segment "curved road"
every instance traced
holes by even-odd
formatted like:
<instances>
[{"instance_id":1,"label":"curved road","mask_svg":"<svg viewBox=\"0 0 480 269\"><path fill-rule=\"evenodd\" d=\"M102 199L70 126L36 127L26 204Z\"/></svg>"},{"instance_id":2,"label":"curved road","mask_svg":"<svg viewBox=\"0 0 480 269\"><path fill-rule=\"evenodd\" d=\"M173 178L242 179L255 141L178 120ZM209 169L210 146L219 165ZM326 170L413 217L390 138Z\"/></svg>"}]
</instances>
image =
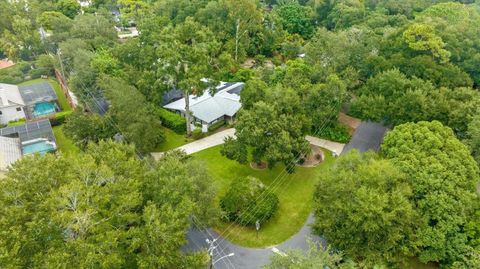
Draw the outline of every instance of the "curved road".
<instances>
[{"instance_id":1,"label":"curved road","mask_svg":"<svg viewBox=\"0 0 480 269\"><path fill-rule=\"evenodd\" d=\"M207 249L208 245L206 239L218 238L215 244L216 247L213 253L213 259L214 261L230 253L234 253L234 256L228 257L220 260L213 266L220 269L235 268L261 268L269 262L270 256L274 254L273 250L277 250L284 251L292 248L307 250L307 238L311 238L313 241L325 243L323 239L317 236L311 234L311 226L314 220L312 213L299 232L286 241L278 245L263 249L247 248L236 245L223 238L219 238L219 235L211 229L200 230L196 229L190 229L187 234L188 244L184 246L182 250L186 252L190 252ZM344 154L352 149L356 149L362 152L369 150L378 150L388 129L381 124L369 122L363 122L356 130L351 140L345 147L340 147L344 150L340 153ZM216 145L223 143L223 137L220 141L214 137L215 143L220 142ZM203 148L205 145L201 143L199 148Z\"/></svg>"}]
</instances>

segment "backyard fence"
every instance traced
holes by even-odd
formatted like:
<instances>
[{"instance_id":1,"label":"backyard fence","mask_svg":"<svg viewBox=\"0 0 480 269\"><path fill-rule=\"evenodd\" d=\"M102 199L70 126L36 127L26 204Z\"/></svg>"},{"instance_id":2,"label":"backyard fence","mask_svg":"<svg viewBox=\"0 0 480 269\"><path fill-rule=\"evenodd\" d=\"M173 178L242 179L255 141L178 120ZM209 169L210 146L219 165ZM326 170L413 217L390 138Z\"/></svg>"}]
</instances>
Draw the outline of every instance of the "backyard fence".
<instances>
[{"instance_id":1,"label":"backyard fence","mask_svg":"<svg viewBox=\"0 0 480 269\"><path fill-rule=\"evenodd\" d=\"M55 69L55 76L60 85L61 88L67 100L72 108L75 109L78 105L77 99L76 98L74 94L70 90L67 85L59 70Z\"/></svg>"}]
</instances>

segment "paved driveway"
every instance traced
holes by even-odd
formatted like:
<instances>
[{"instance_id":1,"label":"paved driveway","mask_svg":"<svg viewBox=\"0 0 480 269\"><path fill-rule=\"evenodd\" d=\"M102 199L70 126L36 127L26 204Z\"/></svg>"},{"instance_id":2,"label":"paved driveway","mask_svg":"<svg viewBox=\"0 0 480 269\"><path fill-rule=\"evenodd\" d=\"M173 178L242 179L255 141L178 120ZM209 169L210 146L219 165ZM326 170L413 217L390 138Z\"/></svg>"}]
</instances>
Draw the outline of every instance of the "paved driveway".
<instances>
[{"instance_id":1,"label":"paved driveway","mask_svg":"<svg viewBox=\"0 0 480 269\"><path fill-rule=\"evenodd\" d=\"M235 137L235 128L230 128L211 135L182 146L175 149L176 150L181 150L185 151L187 155L189 155L224 143L224 139L229 136ZM161 158L164 152L155 152L150 154L157 160Z\"/></svg>"},{"instance_id":2,"label":"paved driveway","mask_svg":"<svg viewBox=\"0 0 480 269\"><path fill-rule=\"evenodd\" d=\"M200 230L196 229L190 229L187 234L188 244L184 246L183 250L189 252L208 248L206 238L210 239L217 238L216 247L214 254L214 260L233 252L236 255L221 260L215 264L215 268L227 269L228 268L250 269L261 268L268 263L271 255L274 255L272 249L274 247L282 251L293 248L306 250L308 248L307 243L307 238L312 238L312 240L323 244L327 244L322 238L312 235L310 227L314 220L313 214L311 214L299 232L286 241L276 246L262 249L246 248L233 244L227 240L220 237L216 232L211 229ZM375 123L366 122L361 124L353 136L349 144L344 147L342 145L328 144L344 154L349 150L355 148L363 152L370 149L374 150L378 150L387 129L383 125ZM318 140L313 143L324 143L324 141Z\"/></svg>"},{"instance_id":3,"label":"paved driveway","mask_svg":"<svg viewBox=\"0 0 480 269\"><path fill-rule=\"evenodd\" d=\"M174 150L183 150L188 155L219 145L224 143L224 139L230 136L235 137L235 128L230 128L190 143L177 148ZM310 136L306 136L306 140L312 144L329 150L338 154L340 154L344 148L345 144L338 143ZM161 158L164 152L154 152L150 154L157 160Z\"/></svg>"}]
</instances>

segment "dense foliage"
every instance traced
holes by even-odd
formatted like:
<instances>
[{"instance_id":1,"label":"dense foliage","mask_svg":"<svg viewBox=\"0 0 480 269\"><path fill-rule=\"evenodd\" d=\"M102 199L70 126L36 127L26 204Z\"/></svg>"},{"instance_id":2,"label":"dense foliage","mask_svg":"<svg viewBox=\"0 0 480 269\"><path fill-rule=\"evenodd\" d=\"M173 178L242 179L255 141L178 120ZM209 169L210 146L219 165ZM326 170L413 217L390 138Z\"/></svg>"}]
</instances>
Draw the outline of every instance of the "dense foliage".
<instances>
[{"instance_id":1,"label":"dense foliage","mask_svg":"<svg viewBox=\"0 0 480 269\"><path fill-rule=\"evenodd\" d=\"M279 200L276 195L269 190L259 179L251 177L248 177L233 181L228 191L220 200L220 206L223 212L225 220L233 221L241 225L250 226L254 226L257 221L264 223L274 215L278 207Z\"/></svg>"},{"instance_id":2,"label":"dense foliage","mask_svg":"<svg viewBox=\"0 0 480 269\"><path fill-rule=\"evenodd\" d=\"M408 247L409 242L415 239L414 227L418 216L409 200L412 196L412 191L405 176L389 161L380 159L372 153L368 153L362 156L358 151L351 151L347 154L339 158L336 165L323 175L321 177L315 193L315 212L316 216L314 228L321 235L335 248L344 251L348 257L361 257L362 263L369 268L376 264L383 264L391 266L411 255L413 248Z\"/></svg>"},{"instance_id":3,"label":"dense foliage","mask_svg":"<svg viewBox=\"0 0 480 269\"><path fill-rule=\"evenodd\" d=\"M348 132L338 119L339 111L366 120L382 121L395 130L386 140L381 157L357 157L362 161L354 169L367 167L374 172L371 179L402 185L405 178L413 195L404 193L419 216L415 226L416 237L400 243L403 234L387 242L374 243L385 247L385 253L370 246L356 252L351 249L359 244L357 240L373 240L361 225L345 234L356 234L342 242L347 254L384 264L393 264L409 255L418 255L422 261L435 261L454 268L478 268L479 243L478 200L472 189L478 179L478 171L471 155L479 162L480 54L480 4L472 0L261 0L94 0L89 7L81 7L76 0L17 0L0 2L0 59L9 58L17 65L0 71L0 83L17 83L44 75L52 76L55 68L63 75L80 103L79 111L68 118L63 126L68 136L85 150L89 141L97 142L115 135L135 144L140 151L147 152L165 142L161 126L170 128L179 133L190 132L188 121L159 109L165 92L174 89L184 92L185 96L210 90L219 81L242 81L247 83L241 94L242 110L237 114L236 139L228 138L221 153L244 164L251 159L260 163L267 162L270 167L283 162L292 173L297 157L309 149L304 137L308 134L342 142L348 142ZM393 193L366 180L351 183L359 190L363 188L379 190L387 197ZM41 258L19 258L17 267L34 267ZM119 34L129 31L126 27L137 27L139 37L119 40ZM178 258L175 253L157 255L158 259L171 260ZM382 167L393 174L388 180L379 171ZM339 165L340 174L348 174L352 171ZM104 171L93 164L84 170ZM136 261L122 252L118 257ZM157 267L183 267L168 263ZM64 118L61 114L55 122L62 125ZM51 248L52 253L64 245L60 244ZM382 221L364 218L377 225ZM56 255L58 261L70 260ZM156 267L145 261L144 267ZM53 267L43 262L39 267ZM457 138L462 140L469 148L462 145ZM56 237L41 237L53 241ZM93 268L99 264L84 264ZM383 238L391 238L379 231Z\"/></svg>"},{"instance_id":4,"label":"dense foliage","mask_svg":"<svg viewBox=\"0 0 480 269\"><path fill-rule=\"evenodd\" d=\"M382 147L382 154L389 159L407 175L413 193L412 201L420 216L421 223L415 230L417 239L411 242L418 247L419 258L423 261L439 261L446 264L451 264L470 251L471 246L468 242L473 239L468 236L465 226L473 215L475 201L480 198L476 193L476 189L479 182L479 170L467 147L458 140L450 128L443 126L440 122L429 122L409 123L398 126L385 137Z\"/></svg>"},{"instance_id":5,"label":"dense foliage","mask_svg":"<svg viewBox=\"0 0 480 269\"><path fill-rule=\"evenodd\" d=\"M185 242L185 235L191 214L196 214L201 219L209 217L209 204L212 198L209 179L199 165L175 155L167 156L153 167L138 159L132 147L111 142L102 142L97 145L91 144L83 155L60 156L51 155L25 158L15 164L12 170L1 180L0 203L0 263L3 268L48 267L74 267L145 268L189 268L201 266L206 260L201 255L185 256L179 249Z\"/></svg>"}]
</instances>

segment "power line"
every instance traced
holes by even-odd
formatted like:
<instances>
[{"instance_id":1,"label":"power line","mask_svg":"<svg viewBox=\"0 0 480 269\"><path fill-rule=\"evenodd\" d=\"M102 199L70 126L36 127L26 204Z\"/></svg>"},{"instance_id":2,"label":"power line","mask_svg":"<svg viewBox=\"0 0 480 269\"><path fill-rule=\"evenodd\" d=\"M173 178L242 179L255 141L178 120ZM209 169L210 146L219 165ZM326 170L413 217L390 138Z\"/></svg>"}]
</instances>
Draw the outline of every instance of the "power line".
<instances>
[{"instance_id":1,"label":"power line","mask_svg":"<svg viewBox=\"0 0 480 269\"><path fill-rule=\"evenodd\" d=\"M282 185L287 178L288 172L286 167L277 177L270 185L268 189L261 193L254 202L254 203L245 210L243 214L251 213L250 210L254 209L254 213L257 213L260 208L261 208L262 202L266 202L268 194L272 193ZM321 127L316 129L313 135L314 136L322 130L327 127L327 123L335 116L333 113L336 106L331 106L332 114L329 118L324 120ZM226 240L226 236L230 235L233 230L233 225L237 223L233 222L220 234L221 240ZM307 153L308 149L299 153L295 159L291 162L295 166L302 155ZM347 93L345 95L338 99L335 104L338 106L345 98ZM262 221L265 219L263 217Z\"/></svg>"}]
</instances>

